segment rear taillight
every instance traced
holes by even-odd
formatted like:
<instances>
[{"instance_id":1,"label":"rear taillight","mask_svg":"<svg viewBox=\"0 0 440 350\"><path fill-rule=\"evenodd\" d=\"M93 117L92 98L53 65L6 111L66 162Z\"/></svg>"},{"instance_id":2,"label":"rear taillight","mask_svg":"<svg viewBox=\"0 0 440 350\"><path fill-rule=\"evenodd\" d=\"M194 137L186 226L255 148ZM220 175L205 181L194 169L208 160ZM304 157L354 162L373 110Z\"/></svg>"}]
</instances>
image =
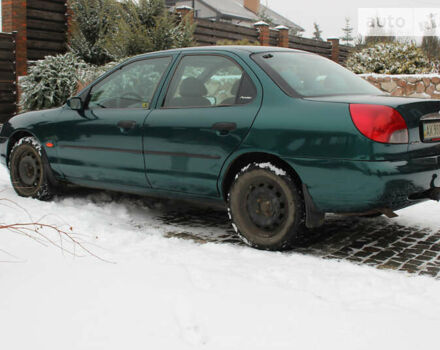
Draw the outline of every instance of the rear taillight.
<instances>
[{"instance_id":1,"label":"rear taillight","mask_svg":"<svg viewBox=\"0 0 440 350\"><path fill-rule=\"evenodd\" d=\"M368 138L376 142L396 144L409 142L408 129L405 121L398 111L388 106L361 104L350 104L350 111L352 119L355 125L362 134Z\"/></svg>"}]
</instances>

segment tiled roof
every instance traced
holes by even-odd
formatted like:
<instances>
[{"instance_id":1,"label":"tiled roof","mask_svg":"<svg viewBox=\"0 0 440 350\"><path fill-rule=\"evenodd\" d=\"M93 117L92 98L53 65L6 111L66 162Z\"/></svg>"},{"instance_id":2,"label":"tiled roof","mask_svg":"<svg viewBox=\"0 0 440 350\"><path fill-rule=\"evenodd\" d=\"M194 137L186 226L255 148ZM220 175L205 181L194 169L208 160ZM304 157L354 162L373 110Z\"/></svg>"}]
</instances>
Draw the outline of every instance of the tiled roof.
<instances>
[{"instance_id":1,"label":"tiled roof","mask_svg":"<svg viewBox=\"0 0 440 350\"><path fill-rule=\"evenodd\" d=\"M230 17L239 18L248 20L253 21L257 21L261 19L259 17L251 11L244 7L243 0L198 0L222 15ZM276 12L265 6L261 4L261 11L268 17L272 20L274 24L279 25L284 25L290 28L298 30L304 30L300 26Z\"/></svg>"},{"instance_id":2,"label":"tiled roof","mask_svg":"<svg viewBox=\"0 0 440 350\"><path fill-rule=\"evenodd\" d=\"M301 31L304 31L304 29L292 21L276 12L262 4L260 6L260 11L262 12L268 17L277 25L281 25L294 29Z\"/></svg>"}]
</instances>

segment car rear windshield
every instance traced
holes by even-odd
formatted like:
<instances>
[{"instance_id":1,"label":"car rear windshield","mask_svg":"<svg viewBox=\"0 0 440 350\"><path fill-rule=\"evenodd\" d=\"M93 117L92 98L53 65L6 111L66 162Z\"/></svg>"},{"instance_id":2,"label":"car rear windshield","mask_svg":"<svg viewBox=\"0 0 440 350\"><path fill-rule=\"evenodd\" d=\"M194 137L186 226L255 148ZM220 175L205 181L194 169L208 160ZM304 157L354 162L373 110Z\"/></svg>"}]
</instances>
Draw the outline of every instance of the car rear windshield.
<instances>
[{"instance_id":1,"label":"car rear windshield","mask_svg":"<svg viewBox=\"0 0 440 350\"><path fill-rule=\"evenodd\" d=\"M294 97L310 97L334 95L350 95L357 94L380 95L384 93L360 77L338 64L330 60L317 55L297 52L271 52L269 53L255 54L252 57L280 87L288 94Z\"/></svg>"}]
</instances>

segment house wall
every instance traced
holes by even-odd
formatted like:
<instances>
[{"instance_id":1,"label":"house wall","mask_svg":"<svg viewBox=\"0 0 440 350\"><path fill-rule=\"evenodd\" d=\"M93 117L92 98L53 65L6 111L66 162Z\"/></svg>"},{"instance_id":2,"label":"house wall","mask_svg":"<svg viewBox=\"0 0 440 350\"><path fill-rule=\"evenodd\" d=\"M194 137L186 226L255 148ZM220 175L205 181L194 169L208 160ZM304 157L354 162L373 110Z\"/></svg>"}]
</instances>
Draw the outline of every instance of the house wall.
<instances>
[{"instance_id":1,"label":"house wall","mask_svg":"<svg viewBox=\"0 0 440 350\"><path fill-rule=\"evenodd\" d=\"M254 21L249 21L237 19L218 18L218 13L207 6L196 0L194 4L195 5L196 17L199 18L211 19L212 18L225 22L248 27L253 27ZM193 1L191 0L181 0L176 2L176 6L186 6L193 7Z\"/></svg>"}]
</instances>

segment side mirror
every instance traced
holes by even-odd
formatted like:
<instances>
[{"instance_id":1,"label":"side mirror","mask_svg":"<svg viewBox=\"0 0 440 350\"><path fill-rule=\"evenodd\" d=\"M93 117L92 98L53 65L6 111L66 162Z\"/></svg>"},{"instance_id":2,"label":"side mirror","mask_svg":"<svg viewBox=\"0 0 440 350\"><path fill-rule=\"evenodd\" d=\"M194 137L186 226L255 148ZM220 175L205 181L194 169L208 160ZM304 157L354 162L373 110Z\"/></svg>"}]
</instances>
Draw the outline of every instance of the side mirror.
<instances>
[{"instance_id":1,"label":"side mirror","mask_svg":"<svg viewBox=\"0 0 440 350\"><path fill-rule=\"evenodd\" d=\"M73 110L79 111L83 109L83 103L81 98L79 97L72 97L67 101L67 105Z\"/></svg>"}]
</instances>

